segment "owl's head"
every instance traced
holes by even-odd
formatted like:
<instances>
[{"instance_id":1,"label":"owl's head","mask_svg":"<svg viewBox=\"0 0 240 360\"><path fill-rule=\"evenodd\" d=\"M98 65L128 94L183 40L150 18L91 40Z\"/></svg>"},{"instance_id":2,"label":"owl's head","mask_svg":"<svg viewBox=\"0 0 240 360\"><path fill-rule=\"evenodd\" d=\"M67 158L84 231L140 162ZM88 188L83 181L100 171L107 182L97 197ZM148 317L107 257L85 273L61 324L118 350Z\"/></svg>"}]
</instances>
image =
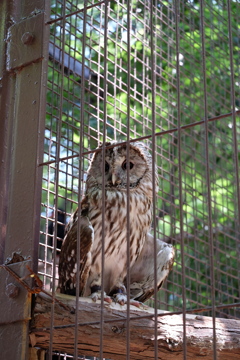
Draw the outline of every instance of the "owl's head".
<instances>
[{"instance_id":1,"label":"owl's head","mask_svg":"<svg viewBox=\"0 0 240 360\"><path fill-rule=\"evenodd\" d=\"M127 144L117 144L105 150L105 156L104 167L103 164L103 156L102 151L96 152L93 157L89 168L87 182L89 186L102 187L103 181L103 171L104 169L105 181L105 188L115 190L113 189L123 190L127 188L127 184L128 172L129 174L129 179L130 189L137 188L141 183L152 182L152 158L145 144L138 142L129 144L129 154L127 154ZM116 144L113 142L109 142L104 145L109 146ZM101 150L102 146L97 149Z\"/></svg>"}]
</instances>

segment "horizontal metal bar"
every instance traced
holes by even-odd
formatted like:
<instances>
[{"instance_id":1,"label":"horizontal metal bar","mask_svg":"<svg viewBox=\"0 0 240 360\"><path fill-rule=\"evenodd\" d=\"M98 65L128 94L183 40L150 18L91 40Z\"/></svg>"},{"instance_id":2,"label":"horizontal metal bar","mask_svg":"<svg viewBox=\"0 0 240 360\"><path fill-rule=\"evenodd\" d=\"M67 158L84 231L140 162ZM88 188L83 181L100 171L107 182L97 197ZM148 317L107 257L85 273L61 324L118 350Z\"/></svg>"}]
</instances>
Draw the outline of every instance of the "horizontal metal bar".
<instances>
[{"instance_id":1,"label":"horizontal metal bar","mask_svg":"<svg viewBox=\"0 0 240 360\"><path fill-rule=\"evenodd\" d=\"M98 2L94 4L90 5L85 8L80 9L70 13L66 15L55 19L49 20L49 21L45 23L45 25L49 25L57 22L72 16L85 11L103 4L107 2L104 0L99 2ZM108 2L116 2L116 0L108 0Z\"/></svg>"},{"instance_id":2,"label":"horizontal metal bar","mask_svg":"<svg viewBox=\"0 0 240 360\"><path fill-rule=\"evenodd\" d=\"M155 133L154 136L160 136L173 133L175 132L184 130L196 126L205 124L205 120L200 120L202 121L195 122L190 124L184 125L179 128L174 128ZM232 112L224 114L218 116L207 119L207 122L211 122L219 120L233 115L233 112ZM152 133L151 135L142 136L135 139L130 139L130 143L138 142L144 140L148 139L152 137ZM74 154L76 155L66 156L68 157L59 158L59 161L64 161L69 159L76 158L80 155L78 154ZM45 162L38 164L39 167L42 166L51 164L56 163L56 160L50 160L52 161ZM94 149L96 150L92 150L85 152L82 153L83 156L91 154L102 150L98 150ZM119 145L117 142L116 144L107 146L104 148L109 149ZM238 110L234 112L236 115L240 115L240 110ZM122 145L127 143L126 140L125 142L121 142Z\"/></svg>"}]
</instances>

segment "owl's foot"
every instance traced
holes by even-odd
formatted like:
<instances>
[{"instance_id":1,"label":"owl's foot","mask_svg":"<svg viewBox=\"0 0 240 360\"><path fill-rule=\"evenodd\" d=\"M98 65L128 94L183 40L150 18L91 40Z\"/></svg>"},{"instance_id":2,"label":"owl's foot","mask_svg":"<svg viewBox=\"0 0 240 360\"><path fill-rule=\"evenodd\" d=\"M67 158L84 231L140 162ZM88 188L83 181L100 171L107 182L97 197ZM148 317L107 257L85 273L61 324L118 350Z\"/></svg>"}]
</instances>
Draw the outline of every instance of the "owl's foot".
<instances>
[{"instance_id":1,"label":"owl's foot","mask_svg":"<svg viewBox=\"0 0 240 360\"><path fill-rule=\"evenodd\" d=\"M123 285L120 287L116 287L111 291L110 296L111 294L115 302L121 304L119 305L123 305L127 304L128 300L128 299L125 286ZM136 307L140 308L142 305L143 304L138 302L138 301L132 299L130 300L129 301L130 305L136 306Z\"/></svg>"},{"instance_id":2,"label":"owl's foot","mask_svg":"<svg viewBox=\"0 0 240 360\"><path fill-rule=\"evenodd\" d=\"M90 296L93 301L96 302L97 300L101 300L102 296L102 294L101 287L96 285L95 285L91 287L91 296ZM107 293L103 292L103 296L104 300L105 301L109 303L113 302L112 301L112 298L109 296L105 294Z\"/></svg>"},{"instance_id":3,"label":"owl's foot","mask_svg":"<svg viewBox=\"0 0 240 360\"><path fill-rule=\"evenodd\" d=\"M121 293L123 292L118 292L113 295L113 300L114 298L115 302L121 304L119 305L123 305L127 304L128 300L127 294ZM129 304L138 308L145 308L144 304L136 300L132 299L130 299L129 302Z\"/></svg>"},{"instance_id":4,"label":"owl's foot","mask_svg":"<svg viewBox=\"0 0 240 360\"><path fill-rule=\"evenodd\" d=\"M122 293L117 293L113 295L113 298L115 302L121 304L119 305L123 305L127 303L127 295Z\"/></svg>"},{"instance_id":5,"label":"owl's foot","mask_svg":"<svg viewBox=\"0 0 240 360\"><path fill-rule=\"evenodd\" d=\"M119 305L123 305L127 303L127 298L126 289L124 285L120 285L120 282L119 285L115 287L111 290L109 295L112 297L115 302L121 304Z\"/></svg>"}]
</instances>

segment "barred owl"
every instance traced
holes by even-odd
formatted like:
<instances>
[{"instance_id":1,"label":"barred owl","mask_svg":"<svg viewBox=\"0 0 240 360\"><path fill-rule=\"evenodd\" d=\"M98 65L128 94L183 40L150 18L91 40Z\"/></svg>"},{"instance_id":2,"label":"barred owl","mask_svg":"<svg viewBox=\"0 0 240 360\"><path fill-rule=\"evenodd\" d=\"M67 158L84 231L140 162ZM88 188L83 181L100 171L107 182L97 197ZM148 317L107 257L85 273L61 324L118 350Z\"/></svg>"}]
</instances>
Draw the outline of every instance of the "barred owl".
<instances>
[{"instance_id":1,"label":"barred owl","mask_svg":"<svg viewBox=\"0 0 240 360\"><path fill-rule=\"evenodd\" d=\"M81 203L81 212L80 219L78 209L73 214L67 228L60 255L59 268L59 282L60 292L67 294L76 295L77 267L77 231L80 231L79 296L91 296L94 301L101 298L103 292L105 300L111 302L113 298L118 303L123 304L127 302L127 241L129 241L130 252L129 256L130 268L130 301L143 302L154 294L154 256L157 259L157 284L159 289L167 276L172 266L174 257L174 250L172 246L157 239L156 248L158 253L154 255L154 238L150 233L151 227L153 206L152 175L152 157L143 143L129 144L129 154L127 163L127 146L123 144L106 143L106 146L115 145L105 150L105 181L103 181L102 166L103 157L101 148L94 154L88 170L85 195ZM102 272L102 244L104 240L104 268ZM129 217L130 231L127 235L127 217ZM129 213L127 209L127 196L129 196ZM104 214L101 207L105 201ZM155 177L157 191L157 171ZM130 186L127 193L127 182ZM104 232L101 231L104 223ZM102 282L104 288L102 293Z\"/></svg>"}]
</instances>

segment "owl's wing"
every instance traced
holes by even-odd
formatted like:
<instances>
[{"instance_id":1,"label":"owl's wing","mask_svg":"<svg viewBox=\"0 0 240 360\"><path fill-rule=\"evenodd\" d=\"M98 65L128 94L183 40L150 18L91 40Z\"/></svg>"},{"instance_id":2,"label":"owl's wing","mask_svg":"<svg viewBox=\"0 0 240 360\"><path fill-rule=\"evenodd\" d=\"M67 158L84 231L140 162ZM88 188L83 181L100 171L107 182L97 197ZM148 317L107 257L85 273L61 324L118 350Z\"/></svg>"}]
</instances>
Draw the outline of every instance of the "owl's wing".
<instances>
[{"instance_id":1,"label":"owl's wing","mask_svg":"<svg viewBox=\"0 0 240 360\"><path fill-rule=\"evenodd\" d=\"M94 231L88 217L88 207L84 206L80 219L78 219L78 208L72 216L70 221L66 229L66 234L64 238L61 250L59 261L59 284L60 292L71 295L76 295L77 267L77 239L78 223L80 220L80 262L79 266L80 272L80 284L79 295L82 296L83 295L88 277L91 264L91 251L94 239Z\"/></svg>"},{"instance_id":2,"label":"owl's wing","mask_svg":"<svg viewBox=\"0 0 240 360\"><path fill-rule=\"evenodd\" d=\"M130 292L131 298L141 302L144 302L150 298L154 293L154 239L151 234L147 234L145 243L139 257L136 262L131 269L130 278ZM172 268L175 254L174 248L170 245L158 239L157 240L157 254L156 258L157 262L157 289L159 290L169 273Z\"/></svg>"}]
</instances>

